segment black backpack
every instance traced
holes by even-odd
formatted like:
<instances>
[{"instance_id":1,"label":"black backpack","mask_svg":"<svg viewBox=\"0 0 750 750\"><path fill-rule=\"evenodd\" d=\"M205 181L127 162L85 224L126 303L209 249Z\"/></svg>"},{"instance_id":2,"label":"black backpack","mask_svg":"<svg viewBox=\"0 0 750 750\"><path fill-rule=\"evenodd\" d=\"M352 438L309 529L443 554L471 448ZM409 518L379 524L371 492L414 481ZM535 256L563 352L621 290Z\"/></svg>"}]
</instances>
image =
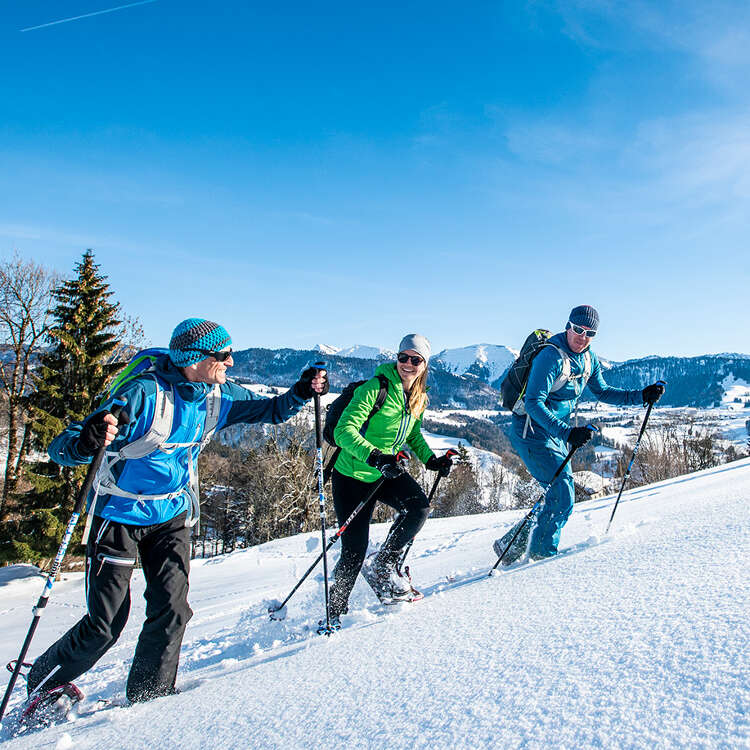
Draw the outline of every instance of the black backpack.
<instances>
[{"instance_id":1,"label":"black backpack","mask_svg":"<svg viewBox=\"0 0 750 750\"><path fill-rule=\"evenodd\" d=\"M345 408L349 405L357 388L369 381L356 381L347 385L336 399L328 405L323 430L323 436L326 442L336 448L324 471L324 483L328 481L342 447L336 445L334 437L334 431ZM388 391L388 379L382 374L376 375L380 384L380 388L374 404L367 418L360 429L360 434L364 436L371 419L382 407L386 399Z\"/></svg>"},{"instance_id":2,"label":"black backpack","mask_svg":"<svg viewBox=\"0 0 750 750\"><path fill-rule=\"evenodd\" d=\"M330 445L335 446L334 432L342 413L351 401L357 388L369 381L356 381L347 385L336 399L328 405L323 430L323 437ZM380 388L374 404L367 418L360 429L360 434L364 435L371 419L382 407L386 399L388 391L388 379L383 375L378 373L377 377L380 383Z\"/></svg>"},{"instance_id":3,"label":"black backpack","mask_svg":"<svg viewBox=\"0 0 750 750\"><path fill-rule=\"evenodd\" d=\"M567 354L558 347L548 341L552 334L548 329L535 329L526 339L517 358L507 372L500 386L502 406L516 414L525 415L524 397L532 362L536 355L546 346L553 346L561 356L563 364L562 372L551 386L550 393L559 390L572 378L570 360ZM587 350L584 360L584 370L580 377L583 390L591 374L592 367L591 354Z\"/></svg>"}]
</instances>

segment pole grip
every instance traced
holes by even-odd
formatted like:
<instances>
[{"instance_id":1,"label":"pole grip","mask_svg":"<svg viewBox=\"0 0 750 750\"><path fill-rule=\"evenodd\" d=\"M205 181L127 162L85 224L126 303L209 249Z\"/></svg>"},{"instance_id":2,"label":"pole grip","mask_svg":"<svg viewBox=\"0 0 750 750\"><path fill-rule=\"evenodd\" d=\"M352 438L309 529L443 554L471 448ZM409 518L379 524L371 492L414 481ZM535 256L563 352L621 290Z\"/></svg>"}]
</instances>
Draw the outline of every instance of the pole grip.
<instances>
[{"instance_id":1,"label":"pole grip","mask_svg":"<svg viewBox=\"0 0 750 750\"><path fill-rule=\"evenodd\" d=\"M93 483L104 458L106 451L106 446L102 446L97 451L90 465L80 489L74 507L73 513L80 515L93 485ZM113 406L110 410L110 414L119 420L122 410L127 403L121 399L114 399Z\"/></svg>"},{"instance_id":2,"label":"pole grip","mask_svg":"<svg viewBox=\"0 0 750 750\"><path fill-rule=\"evenodd\" d=\"M322 414L320 398L320 394L314 391L313 395L315 418L316 448L318 449L322 449L323 438L322 437ZM319 371L326 369L327 365L326 361L318 361L309 366Z\"/></svg>"}]
</instances>

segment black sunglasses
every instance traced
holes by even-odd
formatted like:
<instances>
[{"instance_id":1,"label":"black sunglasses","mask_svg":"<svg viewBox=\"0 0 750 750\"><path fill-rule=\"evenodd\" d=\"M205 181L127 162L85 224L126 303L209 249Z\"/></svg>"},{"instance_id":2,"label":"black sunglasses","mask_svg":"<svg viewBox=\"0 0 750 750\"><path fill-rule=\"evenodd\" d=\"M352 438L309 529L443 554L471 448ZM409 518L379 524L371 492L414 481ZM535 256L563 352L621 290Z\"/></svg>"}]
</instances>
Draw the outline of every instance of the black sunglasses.
<instances>
[{"instance_id":1,"label":"black sunglasses","mask_svg":"<svg viewBox=\"0 0 750 750\"><path fill-rule=\"evenodd\" d=\"M219 362L223 362L227 360L231 357L233 353L231 348L226 351L212 351L199 349L198 351L208 357L212 357Z\"/></svg>"},{"instance_id":2,"label":"black sunglasses","mask_svg":"<svg viewBox=\"0 0 750 750\"><path fill-rule=\"evenodd\" d=\"M397 358L398 362L404 364L410 361L412 365L416 367L423 363L424 359L420 356L413 356L403 353L398 353Z\"/></svg>"},{"instance_id":3,"label":"black sunglasses","mask_svg":"<svg viewBox=\"0 0 750 750\"><path fill-rule=\"evenodd\" d=\"M585 334L587 338L592 338L596 336L597 331L595 330L586 329L569 321L570 328L578 335L583 335Z\"/></svg>"}]
</instances>

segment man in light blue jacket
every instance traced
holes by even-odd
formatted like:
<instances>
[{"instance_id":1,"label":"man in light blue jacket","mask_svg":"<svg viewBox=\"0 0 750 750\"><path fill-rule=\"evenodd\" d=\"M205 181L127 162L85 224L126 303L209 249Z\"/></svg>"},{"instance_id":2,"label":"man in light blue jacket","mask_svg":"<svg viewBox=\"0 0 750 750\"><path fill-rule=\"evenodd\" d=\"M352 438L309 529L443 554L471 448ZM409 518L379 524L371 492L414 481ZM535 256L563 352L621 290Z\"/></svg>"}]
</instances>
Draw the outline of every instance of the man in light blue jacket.
<instances>
[{"instance_id":1,"label":"man in light blue jacket","mask_svg":"<svg viewBox=\"0 0 750 750\"><path fill-rule=\"evenodd\" d=\"M189 318L175 327L168 352L163 351L143 373L122 383L112 395L126 402L120 424L110 413L112 399L83 421L70 424L47 449L52 459L65 467L89 463L100 447L108 446L89 501L91 517L86 563L86 615L32 664L27 681L31 701L54 697L62 686L73 687L66 695L78 694L71 681L93 666L117 640L128 619L130 604L129 582L138 553L146 581L146 617L129 674L126 692L131 703L174 693L182 636L192 613L187 601L191 527L198 521L197 458L216 430L238 423L281 423L297 413L313 394L328 392L327 372L309 367L294 386L276 398L262 398L227 379L227 368L233 366L231 339L225 328L205 319Z\"/></svg>"},{"instance_id":2,"label":"man in light blue jacket","mask_svg":"<svg viewBox=\"0 0 750 750\"><path fill-rule=\"evenodd\" d=\"M590 441L594 431L589 427L570 426L569 420L586 386L603 402L616 405L631 405L655 403L664 392L664 385L655 383L640 390L625 390L610 386L605 382L598 357L589 347L599 328L599 315L592 306L582 305L572 309L564 331L551 337L546 346L533 358L524 397L525 416L513 413L510 437L511 443L533 477L546 488L571 447L580 447ZM565 469L550 487L534 523L526 524L502 560L503 565L511 564L523 556L527 549L531 559L541 559L556 554L562 528L572 512L574 501L574 482L569 462ZM516 526L494 544L494 549L499 557L516 531Z\"/></svg>"}]
</instances>

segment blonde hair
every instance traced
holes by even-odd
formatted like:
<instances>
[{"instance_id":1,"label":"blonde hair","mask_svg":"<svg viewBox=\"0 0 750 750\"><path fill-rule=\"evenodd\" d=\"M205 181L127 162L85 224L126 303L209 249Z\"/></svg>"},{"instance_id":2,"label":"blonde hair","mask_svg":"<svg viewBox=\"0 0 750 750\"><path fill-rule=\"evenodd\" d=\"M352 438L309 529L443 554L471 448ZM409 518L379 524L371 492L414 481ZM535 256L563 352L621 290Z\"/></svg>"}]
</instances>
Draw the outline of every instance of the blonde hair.
<instances>
[{"instance_id":1,"label":"blonde hair","mask_svg":"<svg viewBox=\"0 0 750 750\"><path fill-rule=\"evenodd\" d=\"M426 385L428 370L427 362L425 360L423 372L415 379L408 396L408 406L409 410L416 418L420 418L427 407L429 401L426 390Z\"/></svg>"}]
</instances>

